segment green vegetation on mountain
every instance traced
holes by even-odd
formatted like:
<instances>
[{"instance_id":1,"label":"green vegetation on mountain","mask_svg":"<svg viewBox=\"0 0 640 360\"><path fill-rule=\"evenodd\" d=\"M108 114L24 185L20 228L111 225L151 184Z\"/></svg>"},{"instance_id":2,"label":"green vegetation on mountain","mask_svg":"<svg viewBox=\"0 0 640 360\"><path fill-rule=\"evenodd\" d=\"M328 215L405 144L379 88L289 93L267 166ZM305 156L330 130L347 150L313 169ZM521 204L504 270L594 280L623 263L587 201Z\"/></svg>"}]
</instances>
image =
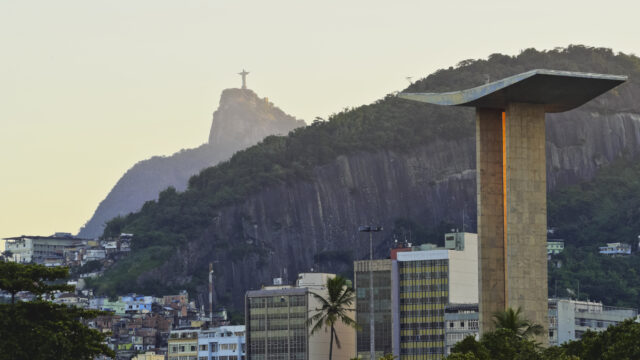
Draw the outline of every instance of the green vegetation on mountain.
<instances>
[{"instance_id":1,"label":"green vegetation on mountain","mask_svg":"<svg viewBox=\"0 0 640 360\"><path fill-rule=\"evenodd\" d=\"M556 228L554 237L565 239L565 251L555 257L549 267L549 294L563 297L580 295L580 299L588 299L602 301L605 305L640 307L640 253L637 249L640 232L640 162L636 159L623 159L599 172L593 180L560 189L550 194L548 198L548 224ZM624 257L612 257L598 253L598 246L604 246L609 242L622 242L629 243L633 250L632 255ZM553 266L560 260L561 268Z\"/></svg>"},{"instance_id":2,"label":"green vegetation on mountain","mask_svg":"<svg viewBox=\"0 0 640 360\"><path fill-rule=\"evenodd\" d=\"M337 156L366 152L375 152L385 149L401 152L430 142L460 139L474 135L473 111L469 109L431 106L399 99L391 94L375 103L343 111L330 116L328 120L318 119L309 126L292 131L288 136L270 136L257 145L237 153L228 161L207 169L190 179L188 189L180 194L173 187L163 191L157 201L147 202L139 212L111 220L106 227L103 237L113 237L122 232L133 233L132 254L109 269L102 278L88 283L100 293L114 294L135 291L153 294L176 290L158 282L144 281L139 275L153 270L164 263L168 258L191 240L200 237L219 208L239 202L271 186L311 179L315 168L335 160ZM485 60L467 60L459 63L457 67L441 70L411 85L406 91L443 91L472 87L484 83L488 77L494 80L536 68L609 73L629 75L631 82L625 86L634 89L623 94L616 93L605 102L597 100L587 105L595 111L640 111L640 103L625 98L625 94L640 93L640 59L634 56L613 53L610 49L571 46L567 48L548 51L525 50L516 56L494 54ZM215 244L229 254L260 253L261 249L245 244L227 242L223 239ZM204 274L192 277L191 282L183 287L192 289L205 282Z\"/></svg>"}]
</instances>

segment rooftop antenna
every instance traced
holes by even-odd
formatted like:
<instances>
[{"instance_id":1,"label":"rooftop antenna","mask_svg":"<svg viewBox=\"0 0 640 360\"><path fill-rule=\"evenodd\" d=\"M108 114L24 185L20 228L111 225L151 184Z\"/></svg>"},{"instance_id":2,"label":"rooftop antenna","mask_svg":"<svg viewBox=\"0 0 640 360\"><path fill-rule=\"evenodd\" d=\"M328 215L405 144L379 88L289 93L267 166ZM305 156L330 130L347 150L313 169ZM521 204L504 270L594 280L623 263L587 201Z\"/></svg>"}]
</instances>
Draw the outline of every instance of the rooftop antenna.
<instances>
[{"instance_id":1,"label":"rooftop antenna","mask_svg":"<svg viewBox=\"0 0 640 360\"><path fill-rule=\"evenodd\" d=\"M246 76L250 73L243 69L242 72L241 72L237 74L242 76L242 89L247 89L246 82Z\"/></svg>"},{"instance_id":2,"label":"rooftop antenna","mask_svg":"<svg viewBox=\"0 0 640 360\"><path fill-rule=\"evenodd\" d=\"M213 284L213 272L214 274L213 267L213 263L209 263L209 311L210 321L212 325L213 323L213 293L214 289Z\"/></svg>"},{"instance_id":3,"label":"rooftop antenna","mask_svg":"<svg viewBox=\"0 0 640 360\"><path fill-rule=\"evenodd\" d=\"M467 207L463 206L462 213L462 231L464 234L465 230L465 208Z\"/></svg>"},{"instance_id":4,"label":"rooftop antenna","mask_svg":"<svg viewBox=\"0 0 640 360\"><path fill-rule=\"evenodd\" d=\"M412 78L414 77L412 76L407 76L406 79L410 82L408 83L413 84Z\"/></svg>"}]
</instances>

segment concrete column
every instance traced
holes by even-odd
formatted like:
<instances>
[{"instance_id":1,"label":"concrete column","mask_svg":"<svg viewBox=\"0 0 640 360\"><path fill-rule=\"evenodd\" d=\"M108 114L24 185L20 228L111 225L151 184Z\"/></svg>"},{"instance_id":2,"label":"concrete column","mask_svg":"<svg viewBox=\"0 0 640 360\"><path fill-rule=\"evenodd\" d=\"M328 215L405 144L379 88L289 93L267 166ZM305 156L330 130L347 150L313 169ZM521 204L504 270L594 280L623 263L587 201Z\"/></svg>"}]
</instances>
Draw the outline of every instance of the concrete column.
<instances>
[{"instance_id":1,"label":"concrete column","mask_svg":"<svg viewBox=\"0 0 640 360\"><path fill-rule=\"evenodd\" d=\"M504 219L503 165L502 110L477 108L476 113L476 150L478 225L479 287L479 305L480 333L493 330L492 315L497 311L502 311L506 308L505 288L506 290L505 275Z\"/></svg>"},{"instance_id":2,"label":"concrete column","mask_svg":"<svg viewBox=\"0 0 640 360\"><path fill-rule=\"evenodd\" d=\"M548 344L548 299L546 240L547 226L546 193L545 140L545 113L543 105L519 103L509 103L506 109L506 205L507 293L507 306L516 309L521 306L525 318L544 327L545 332L536 340Z\"/></svg>"}]
</instances>

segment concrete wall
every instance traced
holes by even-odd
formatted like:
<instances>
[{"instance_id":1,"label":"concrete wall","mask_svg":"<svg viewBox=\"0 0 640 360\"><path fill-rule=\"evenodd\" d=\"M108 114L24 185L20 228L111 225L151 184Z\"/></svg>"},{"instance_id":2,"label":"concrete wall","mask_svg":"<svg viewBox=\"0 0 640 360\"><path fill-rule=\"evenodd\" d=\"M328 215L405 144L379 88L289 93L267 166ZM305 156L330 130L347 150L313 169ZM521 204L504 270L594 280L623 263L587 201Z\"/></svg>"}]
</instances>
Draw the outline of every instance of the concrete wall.
<instances>
[{"instance_id":1,"label":"concrete wall","mask_svg":"<svg viewBox=\"0 0 640 360\"><path fill-rule=\"evenodd\" d=\"M545 345L548 341L548 298L546 238L547 232L546 183L545 148L545 113L543 105L516 103L510 103L506 110L506 187L507 285L507 306L515 309L521 307L525 318L544 327L544 333L536 339Z\"/></svg>"},{"instance_id":2,"label":"concrete wall","mask_svg":"<svg viewBox=\"0 0 640 360\"><path fill-rule=\"evenodd\" d=\"M545 345L548 341L546 219L545 115L543 105L516 103L510 103L503 114L499 109L477 109L476 126L478 218L480 293L480 333L493 329L492 314L507 308L522 308L524 317L543 326L545 330L537 340Z\"/></svg>"},{"instance_id":3,"label":"concrete wall","mask_svg":"<svg viewBox=\"0 0 640 360\"><path fill-rule=\"evenodd\" d=\"M479 108L476 112L476 154L477 182L478 228L479 284L479 311L480 333L493 329L492 314L497 311L503 311L506 306L505 258L504 237L504 221L503 160L502 115L500 110Z\"/></svg>"},{"instance_id":4,"label":"concrete wall","mask_svg":"<svg viewBox=\"0 0 640 360\"><path fill-rule=\"evenodd\" d=\"M463 233L465 246L463 251L449 250L449 303L478 303L478 255L477 234L467 233Z\"/></svg>"},{"instance_id":5,"label":"concrete wall","mask_svg":"<svg viewBox=\"0 0 640 360\"><path fill-rule=\"evenodd\" d=\"M355 357L356 353L356 330L339 322L335 327L336 333L340 343L340 347L338 347L334 339L333 348L332 359L337 360L349 360ZM309 337L308 348L309 359L328 359L330 347L330 329L325 329L318 332ZM313 316L316 312L314 310L321 307L320 303L313 295L309 294L308 304L309 316ZM326 296L326 289L319 289L314 291L322 296ZM350 317L355 320L355 301L351 306L354 311L350 312Z\"/></svg>"}]
</instances>

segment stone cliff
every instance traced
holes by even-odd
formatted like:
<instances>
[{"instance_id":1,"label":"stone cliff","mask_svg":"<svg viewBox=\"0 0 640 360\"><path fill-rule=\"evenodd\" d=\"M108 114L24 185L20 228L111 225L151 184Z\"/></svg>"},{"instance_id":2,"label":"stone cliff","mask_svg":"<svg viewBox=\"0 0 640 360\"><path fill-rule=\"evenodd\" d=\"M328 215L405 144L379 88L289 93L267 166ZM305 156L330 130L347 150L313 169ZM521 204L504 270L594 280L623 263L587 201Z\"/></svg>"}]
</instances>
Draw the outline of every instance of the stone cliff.
<instances>
[{"instance_id":1,"label":"stone cliff","mask_svg":"<svg viewBox=\"0 0 640 360\"><path fill-rule=\"evenodd\" d=\"M433 226L444 220L462 227L462 209L466 210L467 230L475 231L476 211L475 158L475 141L473 137L452 141L436 141L405 152L384 151L339 157L333 162L315 169L311 180L268 188L237 205L223 208L214 214L210 225L203 236L192 241L163 266L143 276L142 281L160 281L165 274L171 274L176 284L190 282L192 274L205 271L210 261L215 261L217 300L241 308L244 291L270 283L271 278L285 276L290 282L301 271L348 271L351 259L365 258L368 253L367 237L357 232L357 224L379 224L390 230L394 225L394 219L405 218ZM578 109L567 113L547 115L547 175L549 189L593 176L597 169L619 157L640 155L640 114L623 112L604 114ZM391 241L387 234L374 236L376 256L386 257ZM328 263L318 262L322 255L334 253L346 255Z\"/></svg>"},{"instance_id":2,"label":"stone cliff","mask_svg":"<svg viewBox=\"0 0 640 360\"><path fill-rule=\"evenodd\" d=\"M182 150L170 156L157 156L138 162L122 176L107 196L99 205L91 218L80 231L78 235L83 238L96 238L102 235L105 223L114 217L138 211L146 201L157 199L159 192L171 186L182 192L186 188L189 178L203 169L229 159L237 151L256 144L268 135L283 135L297 127L303 126L305 122L288 115L264 98L259 98L257 94L249 89L225 89L221 95L218 109L214 112L208 145L204 144L197 148Z\"/></svg>"},{"instance_id":3,"label":"stone cliff","mask_svg":"<svg viewBox=\"0 0 640 360\"><path fill-rule=\"evenodd\" d=\"M188 191L172 195L123 220L123 229L135 233L134 244L138 246L129 258L106 272L96 291L172 291L185 288L203 294L207 292L206 277L209 262L214 262L217 302L242 310L244 292L270 283L273 277L283 277L286 282L292 283L299 272L314 270L349 273L353 260L368 256L367 236L356 232L359 224L383 225L385 231L374 236L376 256L386 257L396 223L411 222L433 229L444 222L475 232L476 204L474 118L473 110L419 105L388 96L376 102L335 114L326 122L318 121L285 137L275 137L237 154L229 162L203 171L192 179ZM407 91L439 92L473 87L484 82L486 78L497 79L538 68L630 75L629 82L571 112L548 115L546 125L547 182L549 190L590 178L602 167L621 157L635 158L640 152L640 59L606 49L571 46L565 49L544 52L528 49L516 56L493 54L486 60L464 61L456 67L440 70L411 85ZM137 262L161 251L165 254L141 268ZM218 133L214 130L210 139L217 139Z\"/></svg>"}]
</instances>

